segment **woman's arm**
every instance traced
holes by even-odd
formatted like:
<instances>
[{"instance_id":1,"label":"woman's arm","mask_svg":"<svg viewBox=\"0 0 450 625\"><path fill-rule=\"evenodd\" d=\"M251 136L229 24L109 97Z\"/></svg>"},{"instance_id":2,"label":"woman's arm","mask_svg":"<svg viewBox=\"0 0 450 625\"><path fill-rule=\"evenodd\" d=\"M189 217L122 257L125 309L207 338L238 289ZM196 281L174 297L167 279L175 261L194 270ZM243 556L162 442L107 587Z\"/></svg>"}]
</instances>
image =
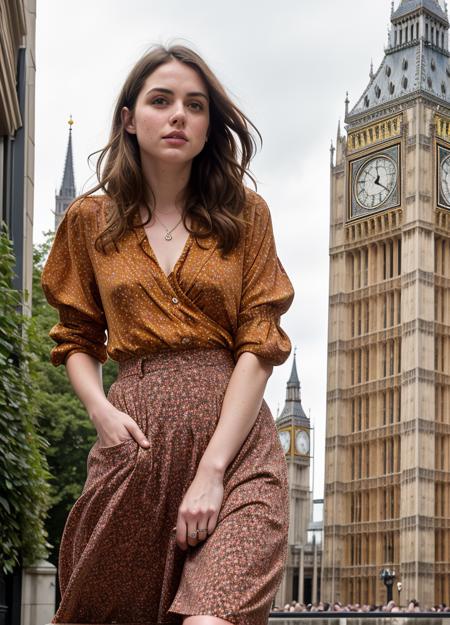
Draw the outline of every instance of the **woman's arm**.
<instances>
[{"instance_id":1,"label":"woman's arm","mask_svg":"<svg viewBox=\"0 0 450 625\"><path fill-rule=\"evenodd\" d=\"M107 399L103 389L101 364L95 357L83 352L74 352L68 356L65 362L68 378L76 394L85 407L99 435L101 446L111 446L119 443L131 437L135 439L139 444L145 448L149 446L149 442L135 421L128 415L116 409Z\"/></svg>"},{"instance_id":2,"label":"woman's arm","mask_svg":"<svg viewBox=\"0 0 450 625\"><path fill-rule=\"evenodd\" d=\"M253 426L262 404L263 397L267 382L273 370L273 366L251 352L243 352L239 358L229 381L223 401L219 422L199 464L198 470L208 473L215 473L223 476L226 469L235 457Z\"/></svg>"},{"instance_id":3,"label":"woman's arm","mask_svg":"<svg viewBox=\"0 0 450 625\"><path fill-rule=\"evenodd\" d=\"M187 545L195 546L199 540L203 540L214 530L223 500L223 479L226 469L238 452L252 428L260 410L267 381L272 372L273 366L263 359L250 352L244 352L239 357L227 386L218 423L198 466L195 478L187 491L179 508L176 529L176 541L183 550L187 549ZM186 535L198 529L207 528L208 532L204 532L196 538Z\"/></svg>"}]
</instances>

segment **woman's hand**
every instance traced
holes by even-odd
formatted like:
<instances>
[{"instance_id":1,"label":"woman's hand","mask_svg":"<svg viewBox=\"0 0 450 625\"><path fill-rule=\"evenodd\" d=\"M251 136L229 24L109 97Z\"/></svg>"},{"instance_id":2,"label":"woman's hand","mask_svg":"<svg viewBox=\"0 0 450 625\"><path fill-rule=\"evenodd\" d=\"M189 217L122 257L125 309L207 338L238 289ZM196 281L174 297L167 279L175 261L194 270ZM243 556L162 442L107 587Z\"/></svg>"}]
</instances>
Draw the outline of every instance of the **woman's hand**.
<instances>
[{"instance_id":1,"label":"woman's hand","mask_svg":"<svg viewBox=\"0 0 450 625\"><path fill-rule=\"evenodd\" d=\"M214 531L223 500L223 474L199 468L193 481L186 492L178 510L177 524L175 528L177 544L185 551L189 545L194 546L205 539ZM206 531L196 533L196 538L191 537L190 533L195 533L198 528Z\"/></svg>"},{"instance_id":2,"label":"woman's hand","mask_svg":"<svg viewBox=\"0 0 450 625\"><path fill-rule=\"evenodd\" d=\"M97 431L100 447L111 447L127 440L133 439L144 448L148 448L150 444L145 435L139 427L134 419L125 413L119 410L107 400L90 417Z\"/></svg>"}]
</instances>

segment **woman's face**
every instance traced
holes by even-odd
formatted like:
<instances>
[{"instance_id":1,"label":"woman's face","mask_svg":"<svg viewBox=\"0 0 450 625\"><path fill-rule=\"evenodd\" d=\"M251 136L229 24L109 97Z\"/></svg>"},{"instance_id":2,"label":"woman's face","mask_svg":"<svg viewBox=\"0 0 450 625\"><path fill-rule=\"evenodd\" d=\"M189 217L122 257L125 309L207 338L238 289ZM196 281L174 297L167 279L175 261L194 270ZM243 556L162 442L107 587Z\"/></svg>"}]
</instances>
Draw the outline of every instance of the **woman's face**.
<instances>
[{"instance_id":1,"label":"woman's face","mask_svg":"<svg viewBox=\"0 0 450 625\"><path fill-rule=\"evenodd\" d=\"M174 59L160 66L148 76L138 96L133 114L126 106L122 110L122 121L126 130L136 136L140 149L142 162L151 165L158 162L162 164L187 164L204 148L209 126L209 99L206 85L201 77L187 65Z\"/></svg>"}]
</instances>

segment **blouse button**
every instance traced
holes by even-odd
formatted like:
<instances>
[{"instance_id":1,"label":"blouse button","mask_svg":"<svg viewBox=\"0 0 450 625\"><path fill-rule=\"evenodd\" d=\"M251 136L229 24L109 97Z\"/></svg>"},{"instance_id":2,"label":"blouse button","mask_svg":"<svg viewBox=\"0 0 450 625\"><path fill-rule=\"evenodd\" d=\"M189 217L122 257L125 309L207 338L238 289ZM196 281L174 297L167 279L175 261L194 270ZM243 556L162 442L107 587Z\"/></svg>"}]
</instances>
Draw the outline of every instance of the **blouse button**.
<instances>
[{"instance_id":1,"label":"blouse button","mask_svg":"<svg viewBox=\"0 0 450 625\"><path fill-rule=\"evenodd\" d=\"M182 343L186 344L190 342L190 338L188 337L183 337L182 339Z\"/></svg>"},{"instance_id":2,"label":"blouse button","mask_svg":"<svg viewBox=\"0 0 450 625\"><path fill-rule=\"evenodd\" d=\"M173 296L172 301L175 305L176 304L179 302L178 298L174 297Z\"/></svg>"}]
</instances>

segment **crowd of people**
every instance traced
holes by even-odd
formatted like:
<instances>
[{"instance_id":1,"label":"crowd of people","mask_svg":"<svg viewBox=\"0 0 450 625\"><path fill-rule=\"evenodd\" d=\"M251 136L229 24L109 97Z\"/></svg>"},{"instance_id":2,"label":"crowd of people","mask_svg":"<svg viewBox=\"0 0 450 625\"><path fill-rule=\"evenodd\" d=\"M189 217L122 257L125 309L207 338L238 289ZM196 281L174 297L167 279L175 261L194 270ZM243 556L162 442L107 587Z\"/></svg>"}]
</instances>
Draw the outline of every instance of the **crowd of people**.
<instances>
[{"instance_id":1,"label":"crowd of people","mask_svg":"<svg viewBox=\"0 0 450 625\"><path fill-rule=\"evenodd\" d=\"M385 604L380 605L355 603L353 604L344 604L338 601L333 603L324 602L310 603L306 604L293 601L284 605L284 607L275 606L271 612L366 612L400 612L404 613L419 612L450 612L450 607L443 603L438 604L431 607L422 607L416 599L412 599L408 601L406 606L401 606L392 600Z\"/></svg>"}]
</instances>

